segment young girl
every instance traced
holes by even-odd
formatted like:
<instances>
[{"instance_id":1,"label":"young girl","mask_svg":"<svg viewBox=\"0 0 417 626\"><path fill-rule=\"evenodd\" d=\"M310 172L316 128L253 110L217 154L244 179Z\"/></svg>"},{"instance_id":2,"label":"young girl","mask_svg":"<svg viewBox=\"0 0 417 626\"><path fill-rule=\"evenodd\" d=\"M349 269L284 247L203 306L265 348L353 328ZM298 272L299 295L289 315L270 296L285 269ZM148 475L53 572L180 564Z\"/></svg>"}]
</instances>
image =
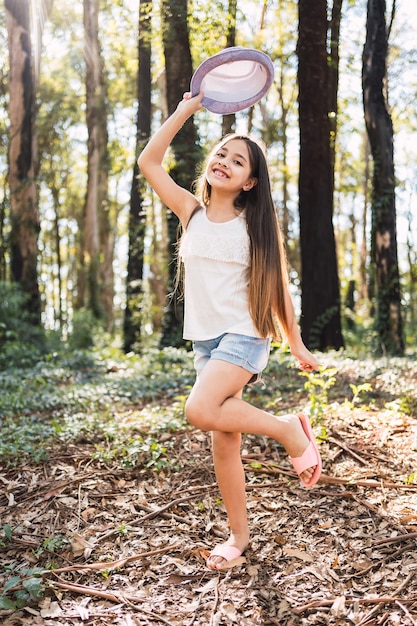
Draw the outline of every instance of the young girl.
<instances>
[{"instance_id":1,"label":"young girl","mask_svg":"<svg viewBox=\"0 0 417 626\"><path fill-rule=\"evenodd\" d=\"M143 174L163 202L178 216L184 230L180 250L185 272L185 299L184 338L193 341L197 379L185 406L186 417L195 427L212 432L212 447L215 473L229 520L230 536L227 542L216 547L208 557L207 566L211 569L221 569L244 552L249 542L244 473L240 455L241 433L263 434L274 439L284 446L303 484L311 488L319 479L322 464L309 421L305 415L274 416L242 400L243 387L258 377L267 363L271 339L279 336L278 323L286 335L292 354L298 360L300 369L310 371L318 368L318 362L303 344L296 322L288 286L285 261L276 214L272 198L266 158L258 143L248 137L234 135L226 137L210 155L202 178L198 197L177 185L161 165L173 138L188 118L201 109L202 94L193 97L185 93L182 102L151 139L139 157L138 164Z\"/></svg>"}]
</instances>

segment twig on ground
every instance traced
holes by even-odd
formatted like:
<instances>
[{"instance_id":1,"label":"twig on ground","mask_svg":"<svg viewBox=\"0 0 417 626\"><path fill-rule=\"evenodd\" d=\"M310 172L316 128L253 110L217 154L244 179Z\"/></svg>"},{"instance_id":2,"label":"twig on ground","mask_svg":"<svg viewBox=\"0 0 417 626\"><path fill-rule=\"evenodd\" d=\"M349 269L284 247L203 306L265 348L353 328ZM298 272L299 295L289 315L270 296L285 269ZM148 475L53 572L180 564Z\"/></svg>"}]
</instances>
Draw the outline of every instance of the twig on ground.
<instances>
[{"instance_id":1,"label":"twig on ground","mask_svg":"<svg viewBox=\"0 0 417 626\"><path fill-rule=\"evenodd\" d=\"M386 544L397 543L411 539L416 539L417 537L417 532L412 532L414 533L407 533L393 537L391 537L375 541L372 546L377 546Z\"/></svg>"},{"instance_id":2,"label":"twig on ground","mask_svg":"<svg viewBox=\"0 0 417 626\"><path fill-rule=\"evenodd\" d=\"M104 612L100 611L98 612L88 610L88 621L97 618L110 618L116 620L118 616L115 612ZM80 613L66 613L61 616L63 619L80 620Z\"/></svg>"},{"instance_id":3,"label":"twig on ground","mask_svg":"<svg viewBox=\"0 0 417 626\"><path fill-rule=\"evenodd\" d=\"M366 568L355 573L349 576L345 577L345 581L352 578L360 577L364 575L371 570L380 565L385 564L389 561L393 560L405 552L409 550L409 546L406 546L393 553L388 555L382 559L372 563Z\"/></svg>"},{"instance_id":4,"label":"twig on ground","mask_svg":"<svg viewBox=\"0 0 417 626\"><path fill-rule=\"evenodd\" d=\"M397 595L406 588L411 581L417 573L417 571L413 570L406 578L397 588L394 592L395 595Z\"/></svg>"},{"instance_id":5,"label":"twig on ground","mask_svg":"<svg viewBox=\"0 0 417 626\"><path fill-rule=\"evenodd\" d=\"M348 446L344 443L338 439L334 437L328 437L328 441L329 441L340 447L343 450L349 454L355 459L359 462L364 465L367 465L367 461L366 461L355 452Z\"/></svg>"},{"instance_id":6,"label":"twig on ground","mask_svg":"<svg viewBox=\"0 0 417 626\"><path fill-rule=\"evenodd\" d=\"M63 582L62 583L60 578L59 580L52 583L53 586L58 588L76 593L93 597L99 597L120 604L126 604L138 611L163 623L171 626L173 622L169 622L156 613L143 609L143 607L138 607L135 603L141 603L146 601L143 598L122 594L117 595L115 594L86 586L73 583Z\"/></svg>"},{"instance_id":7,"label":"twig on ground","mask_svg":"<svg viewBox=\"0 0 417 626\"><path fill-rule=\"evenodd\" d=\"M337 484L353 486L358 486L370 488L397 489L404 489L417 490L417 484L409 483L395 483L387 482L383 480L379 481L374 480L350 479L328 476L322 473L318 483L329 484Z\"/></svg>"},{"instance_id":8,"label":"twig on ground","mask_svg":"<svg viewBox=\"0 0 417 626\"><path fill-rule=\"evenodd\" d=\"M93 597L100 597L119 604L123 603L123 599L119 596L115 594L98 589L92 588L87 586L63 581L57 577L59 580L51 582L51 587L55 588L55 587L72 592ZM144 601L140 598L133 597L134 600L139 602Z\"/></svg>"},{"instance_id":9,"label":"twig on ground","mask_svg":"<svg viewBox=\"0 0 417 626\"><path fill-rule=\"evenodd\" d=\"M414 576L416 572L412 571L407 577L393 592L395 596L405 589ZM355 626L363 626L380 610L380 606L376 606L362 618L360 622Z\"/></svg>"},{"instance_id":10,"label":"twig on ground","mask_svg":"<svg viewBox=\"0 0 417 626\"><path fill-rule=\"evenodd\" d=\"M365 626L365 624L377 614L380 610L380 606L376 605L371 611L367 612L361 620L355 625L358 626Z\"/></svg>"},{"instance_id":11,"label":"twig on ground","mask_svg":"<svg viewBox=\"0 0 417 626\"><path fill-rule=\"evenodd\" d=\"M146 515L138 519L137 524L133 524L133 526L141 524L146 520L152 519L157 516L164 512L168 509L178 504L192 499L195 497L193 493L191 495L175 499L162 507L149 513Z\"/></svg>"},{"instance_id":12,"label":"twig on ground","mask_svg":"<svg viewBox=\"0 0 417 626\"><path fill-rule=\"evenodd\" d=\"M393 483L382 480L378 481L374 480L347 478L343 478L331 476L322 473L318 482L318 484L322 484L347 485L353 487L357 486L369 488L398 489L404 489L417 490L417 484L409 483ZM296 474L292 470L276 466L268 465L268 463L262 463L262 467L260 468L249 465L249 467L245 466L245 470L252 473L272 475L277 474L283 474L295 478Z\"/></svg>"},{"instance_id":13,"label":"twig on ground","mask_svg":"<svg viewBox=\"0 0 417 626\"><path fill-rule=\"evenodd\" d=\"M127 557L110 562L99 562L88 564L79 564L49 571L44 574L46 577L49 573L58 574L74 571L91 570L99 571L104 570L109 570L117 568L120 569L129 563L139 559L143 559L170 551L172 551L180 547L179 544L175 544L163 548L138 554Z\"/></svg>"},{"instance_id":14,"label":"twig on ground","mask_svg":"<svg viewBox=\"0 0 417 626\"><path fill-rule=\"evenodd\" d=\"M417 596L413 596L412 598L400 598L393 596L381 596L383 597L371 598L360 598L356 597L346 598L346 603L357 603L367 605L379 604L377 605L392 604L398 601L407 604L412 604L417 601ZM334 598L327 600L316 600L301 606L293 608L292 611L295 614L300 614L311 609L332 606L334 602Z\"/></svg>"},{"instance_id":15,"label":"twig on ground","mask_svg":"<svg viewBox=\"0 0 417 626\"><path fill-rule=\"evenodd\" d=\"M54 484L54 486L51 490L51 482L40 487L16 502L16 505L21 505L37 497L40 497L43 493L42 500L48 500L54 497L63 491L67 487L93 478L97 480L97 479L109 474L114 475L121 472L123 470L108 470L102 471L96 470L95 472L91 472L83 475L79 475L67 480L60 481Z\"/></svg>"},{"instance_id":16,"label":"twig on ground","mask_svg":"<svg viewBox=\"0 0 417 626\"><path fill-rule=\"evenodd\" d=\"M417 621L413 618L411 614L408 610L400 601L396 601L396 604L401 608L404 613L410 620L413 625L413 626L417 626Z\"/></svg>"}]
</instances>

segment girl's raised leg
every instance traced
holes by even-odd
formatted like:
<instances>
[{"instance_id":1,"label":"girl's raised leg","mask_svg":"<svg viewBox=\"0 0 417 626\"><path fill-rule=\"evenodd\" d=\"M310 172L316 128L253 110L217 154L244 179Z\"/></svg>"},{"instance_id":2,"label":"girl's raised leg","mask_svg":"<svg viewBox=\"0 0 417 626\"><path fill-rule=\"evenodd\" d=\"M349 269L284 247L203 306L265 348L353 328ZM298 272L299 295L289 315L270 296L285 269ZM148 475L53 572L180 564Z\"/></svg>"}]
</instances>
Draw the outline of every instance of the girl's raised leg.
<instances>
[{"instance_id":1,"label":"girl's raised leg","mask_svg":"<svg viewBox=\"0 0 417 626\"><path fill-rule=\"evenodd\" d=\"M305 432L298 416L294 414L275 416L263 410L253 406L239 397L240 392L248 381L251 374L241 367L232 364L226 361L211 359L205 366L199 375L186 404L185 410L187 418L191 423L202 430L211 431L220 431L226 433L241 433L262 434L274 439L283 445L290 457L295 458L301 457L309 445L310 441ZM307 483L314 472L315 464L300 473L300 478Z\"/></svg>"}]
</instances>

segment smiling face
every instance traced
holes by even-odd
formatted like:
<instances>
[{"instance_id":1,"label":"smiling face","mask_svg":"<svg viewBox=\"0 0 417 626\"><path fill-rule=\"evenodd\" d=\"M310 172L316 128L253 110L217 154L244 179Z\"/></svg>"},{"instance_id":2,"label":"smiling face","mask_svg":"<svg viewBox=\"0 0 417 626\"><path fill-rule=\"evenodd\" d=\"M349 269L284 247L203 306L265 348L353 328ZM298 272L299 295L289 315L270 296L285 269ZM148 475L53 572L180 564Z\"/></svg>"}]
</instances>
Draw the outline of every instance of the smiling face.
<instances>
[{"instance_id":1,"label":"smiling face","mask_svg":"<svg viewBox=\"0 0 417 626\"><path fill-rule=\"evenodd\" d=\"M255 185L257 181L252 175L252 168L248 146L244 140L236 138L227 141L219 146L214 152L208 163L206 171L206 179L213 189L225 191L236 196L242 191L248 191Z\"/></svg>"}]
</instances>

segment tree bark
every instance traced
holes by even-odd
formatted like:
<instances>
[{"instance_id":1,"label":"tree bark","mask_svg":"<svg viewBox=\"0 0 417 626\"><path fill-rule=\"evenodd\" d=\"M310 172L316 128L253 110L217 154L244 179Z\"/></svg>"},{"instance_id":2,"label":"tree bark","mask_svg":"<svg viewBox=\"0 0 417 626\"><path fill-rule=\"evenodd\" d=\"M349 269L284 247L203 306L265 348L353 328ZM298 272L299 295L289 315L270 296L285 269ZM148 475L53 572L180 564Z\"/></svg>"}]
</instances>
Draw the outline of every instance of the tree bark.
<instances>
[{"instance_id":1,"label":"tree bark","mask_svg":"<svg viewBox=\"0 0 417 626\"><path fill-rule=\"evenodd\" d=\"M144 201L146 186L135 159L131 189L129 219L129 246L126 289L126 304L124 320L124 351L140 350L141 340L142 314L143 297L144 293L143 286L144 246L146 223L146 212L144 206ZM140 0L139 9L138 64L137 83L138 104L137 119L137 155L142 150L151 133L151 63L152 41L151 15L152 1L146 0Z\"/></svg>"},{"instance_id":2,"label":"tree bark","mask_svg":"<svg viewBox=\"0 0 417 626\"><path fill-rule=\"evenodd\" d=\"M5 0L8 36L9 58L9 110L10 130L9 153L9 181L11 210L11 227L10 246L12 279L19 284L27 298L27 309L34 324L41 325L41 306L38 282L37 260L38 250L38 237L40 228L35 180L34 155L34 130L35 104L33 59L30 29L30 0Z\"/></svg>"},{"instance_id":3,"label":"tree bark","mask_svg":"<svg viewBox=\"0 0 417 626\"><path fill-rule=\"evenodd\" d=\"M166 91L168 115L174 111L185 92L189 90L192 73L192 64L189 41L187 14L187 0L162 0L162 28L166 75ZM201 151L197 143L197 134L192 117L184 125L172 142L173 159L174 163L170 170L170 174L178 184L185 188L190 189L195 178L196 166L201 157ZM169 300L164 316L161 342L161 346L178 346L183 344L182 335L182 329L183 307L182 302L174 297ZM178 228L178 220L172 212L168 211L167 218L169 253L168 257L169 264L168 289L171 294L175 284L176 263L174 263Z\"/></svg>"},{"instance_id":4,"label":"tree bark","mask_svg":"<svg viewBox=\"0 0 417 626\"><path fill-rule=\"evenodd\" d=\"M111 327L113 312L113 255L114 241L111 233L108 210L108 162L107 145L108 141L107 122L107 96L102 63L98 33L98 25L99 5L98 0L84 0L85 57L86 65L86 112L88 135L88 177L86 198L84 212L84 223L85 231L83 265L87 290L87 306L97 319L105 319L108 328Z\"/></svg>"},{"instance_id":5,"label":"tree bark","mask_svg":"<svg viewBox=\"0 0 417 626\"><path fill-rule=\"evenodd\" d=\"M237 0L229 0L228 5L227 27L226 36L226 48L233 47L236 45L236 26L237 4ZM222 115L222 137L232 132L236 121L236 115L232 113L233 114Z\"/></svg>"},{"instance_id":6,"label":"tree bark","mask_svg":"<svg viewBox=\"0 0 417 626\"><path fill-rule=\"evenodd\" d=\"M328 67L329 76L328 81L328 111L330 130L330 145L331 167L332 169L331 176L334 185L334 174L336 147L338 100L339 68L339 47L342 4L343 0L333 0L332 15L330 26L329 66Z\"/></svg>"},{"instance_id":7,"label":"tree bark","mask_svg":"<svg viewBox=\"0 0 417 626\"><path fill-rule=\"evenodd\" d=\"M404 349L398 259L397 250L393 130L392 121L388 110L386 93L388 38L385 16L386 8L386 0L368 0L366 38L363 55L362 77L365 120L373 158L372 197L371 258L374 268L376 284L376 302L377 306L375 323L378 336L379 350L390 355L403 355Z\"/></svg>"},{"instance_id":8,"label":"tree bark","mask_svg":"<svg viewBox=\"0 0 417 626\"><path fill-rule=\"evenodd\" d=\"M300 154L299 195L302 299L301 329L304 342L312 349L339 348L343 346L340 315L340 294L333 222L333 172L331 146L331 127L329 121L329 75L327 41L328 29L326 0L299 0L298 76L299 92Z\"/></svg>"}]
</instances>

